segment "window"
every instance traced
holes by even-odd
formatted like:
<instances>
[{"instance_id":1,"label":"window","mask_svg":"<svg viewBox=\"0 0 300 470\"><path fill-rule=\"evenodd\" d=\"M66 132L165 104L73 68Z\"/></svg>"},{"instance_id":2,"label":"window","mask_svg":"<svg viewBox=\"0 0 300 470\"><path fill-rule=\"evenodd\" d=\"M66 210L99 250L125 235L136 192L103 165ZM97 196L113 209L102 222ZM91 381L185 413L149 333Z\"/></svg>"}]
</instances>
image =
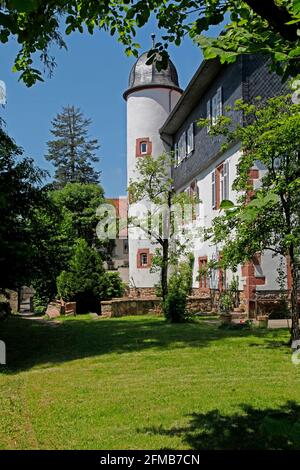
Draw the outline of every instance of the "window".
<instances>
[{"instance_id":1,"label":"window","mask_svg":"<svg viewBox=\"0 0 300 470\"><path fill-rule=\"evenodd\" d=\"M136 139L136 157L139 157L147 155L152 155L152 143L148 137L142 137L144 138L140 138Z\"/></svg>"},{"instance_id":2,"label":"window","mask_svg":"<svg viewBox=\"0 0 300 470\"><path fill-rule=\"evenodd\" d=\"M192 220L195 220L196 218L199 214L199 190L196 179L191 183L190 188L190 193L192 208Z\"/></svg>"},{"instance_id":3,"label":"window","mask_svg":"<svg viewBox=\"0 0 300 470\"><path fill-rule=\"evenodd\" d=\"M179 162L178 147L178 143L175 143L174 148L174 160L175 166L178 166Z\"/></svg>"},{"instance_id":4,"label":"window","mask_svg":"<svg viewBox=\"0 0 300 470\"><path fill-rule=\"evenodd\" d=\"M150 268L151 266L152 258L152 254L150 254L150 250L147 248L142 248L137 250L137 268L141 269L142 268Z\"/></svg>"},{"instance_id":5,"label":"window","mask_svg":"<svg viewBox=\"0 0 300 470\"><path fill-rule=\"evenodd\" d=\"M215 169L212 173L212 209L219 209L221 201L229 199L229 162L225 161Z\"/></svg>"},{"instance_id":6,"label":"window","mask_svg":"<svg viewBox=\"0 0 300 470\"><path fill-rule=\"evenodd\" d=\"M141 266L148 266L148 254L146 253L141 253L140 256L140 262Z\"/></svg>"},{"instance_id":7,"label":"window","mask_svg":"<svg viewBox=\"0 0 300 470\"><path fill-rule=\"evenodd\" d=\"M124 240L123 243L123 254L128 254L128 240Z\"/></svg>"},{"instance_id":8,"label":"window","mask_svg":"<svg viewBox=\"0 0 300 470\"><path fill-rule=\"evenodd\" d=\"M213 170L212 175L212 208L215 209L216 207L216 172L217 171Z\"/></svg>"},{"instance_id":9,"label":"window","mask_svg":"<svg viewBox=\"0 0 300 470\"><path fill-rule=\"evenodd\" d=\"M184 132L181 136L178 143L178 163L180 163L186 156L186 133Z\"/></svg>"},{"instance_id":10,"label":"window","mask_svg":"<svg viewBox=\"0 0 300 470\"><path fill-rule=\"evenodd\" d=\"M140 153L143 154L147 154L147 142L141 142L140 145Z\"/></svg>"},{"instance_id":11,"label":"window","mask_svg":"<svg viewBox=\"0 0 300 470\"><path fill-rule=\"evenodd\" d=\"M224 162L220 169L220 201L229 199L229 162Z\"/></svg>"},{"instance_id":12,"label":"window","mask_svg":"<svg viewBox=\"0 0 300 470\"><path fill-rule=\"evenodd\" d=\"M199 288L207 288L208 286L208 282L207 263L207 258L206 256L204 257L199 257Z\"/></svg>"},{"instance_id":13,"label":"window","mask_svg":"<svg viewBox=\"0 0 300 470\"><path fill-rule=\"evenodd\" d=\"M193 152L194 148L194 123L191 123L187 131L187 155L189 155Z\"/></svg>"},{"instance_id":14,"label":"window","mask_svg":"<svg viewBox=\"0 0 300 470\"><path fill-rule=\"evenodd\" d=\"M219 87L216 93L212 98L212 99L207 102L207 118L209 121L209 123L207 127L208 132L209 132L210 126L215 124L216 123L218 118L223 114L223 104L222 91L222 87Z\"/></svg>"}]
</instances>

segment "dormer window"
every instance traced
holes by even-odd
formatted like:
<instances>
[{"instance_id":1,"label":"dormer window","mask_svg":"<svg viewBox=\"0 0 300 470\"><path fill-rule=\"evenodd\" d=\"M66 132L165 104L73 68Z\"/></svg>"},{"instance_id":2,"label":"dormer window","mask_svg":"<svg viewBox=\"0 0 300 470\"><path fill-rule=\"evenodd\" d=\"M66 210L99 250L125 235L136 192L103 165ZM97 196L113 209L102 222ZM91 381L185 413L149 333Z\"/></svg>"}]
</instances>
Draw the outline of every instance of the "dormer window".
<instances>
[{"instance_id":1,"label":"dormer window","mask_svg":"<svg viewBox=\"0 0 300 470\"><path fill-rule=\"evenodd\" d=\"M136 157L149 156L153 155L152 154L152 143L148 137L142 137L144 138L140 138L136 139Z\"/></svg>"}]
</instances>

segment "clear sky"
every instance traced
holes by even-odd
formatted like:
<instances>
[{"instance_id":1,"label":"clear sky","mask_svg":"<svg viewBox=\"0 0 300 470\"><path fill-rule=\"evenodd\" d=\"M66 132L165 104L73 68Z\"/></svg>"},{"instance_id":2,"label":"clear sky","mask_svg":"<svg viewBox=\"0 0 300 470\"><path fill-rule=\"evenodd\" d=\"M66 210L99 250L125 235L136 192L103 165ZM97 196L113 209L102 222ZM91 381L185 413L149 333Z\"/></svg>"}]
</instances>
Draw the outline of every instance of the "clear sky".
<instances>
[{"instance_id":1,"label":"clear sky","mask_svg":"<svg viewBox=\"0 0 300 470\"><path fill-rule=\"evenodd\" d=\"M98 138L101 146L99 151L100 161L97 166L102 172L101 182L107 197L115 197L126 193L126 104L121 94L127 87L129 73L135 59L126 57L123 47L115 38L104 32L98 32L93 35L76 33L67 37L68 51L54 49L56 57L57 67L52 78L46 78L44 83L38 83L29 89L18 80L18 74L11 71L14 57L18 48L14 41L0 47L1 60L0 79L5 81L7 88L7 104L5 108L0 108L0 114L7 123L7 131L24 150L26 155L32 157L41 168L46 168L53 174L53 165L44 158L47 148L46 143L51 137L50 131L51 121L63 106L70 104L81 108L85 116L93 119L90 131L91 137ZM177 68L181 88L185 88L201 62L202 56L200 49L187 38L181 47L170 47L170 55ZM159 33L151 24L140 30L137 39L141 46L141 52L150 48L151 42L150 35L154 31L159 39Z\"/></svg>"}]
</instances>

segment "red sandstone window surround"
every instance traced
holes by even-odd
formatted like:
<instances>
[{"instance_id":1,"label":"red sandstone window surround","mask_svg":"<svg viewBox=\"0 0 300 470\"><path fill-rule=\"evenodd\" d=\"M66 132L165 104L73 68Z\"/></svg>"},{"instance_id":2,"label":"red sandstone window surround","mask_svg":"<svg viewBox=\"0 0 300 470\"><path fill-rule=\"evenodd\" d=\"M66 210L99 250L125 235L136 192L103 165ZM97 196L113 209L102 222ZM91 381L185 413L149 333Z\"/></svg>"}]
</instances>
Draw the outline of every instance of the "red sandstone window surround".
<instances>
[{"instance_id":1,"label":"red sandstone window surround","mask_svg":"<svg viewBox=\"0 0 300 470\"><path fill-rule=\"evenodd\" d=\"M212 173L212 209L219 209L222 200L229 198L229 162L225 161L219 165Z\"/></svg>"},{"instance_id":2,"label":"red sandstone window surround","mask_svg":"<svg viewBox=\"0 0 300 470\"><path fill-rule=\"evenodd\" d=\"M144 138L140 138L136 139L136 157L141 157L146 155L151 156L152 154L152 143L149 138L150 137L142 137Z\"/></svg>"},{"instance_id":3,"label":"red sandstone window surround","mask_svg":"<svg viewBox=\"0 0 300 470\"><path fill-rule=\"evenodd\" d=\"M206 288L210 287L208 285L207 266L207 256L203 257L199 257L198 259L199 269L199 288Z\"/></svg>"},{"instance_id":4,"label":"red sandstone window surround","mask_svg":"<svg viewBox=\"0 0 300 470\"><path fill-rule=\"evenodd\" d=\"M150 254L150 250L146 248L137 250L137 268L140 269L146 268L150 268L152 263L152 254Z\"/></svg>"}]
</instances>

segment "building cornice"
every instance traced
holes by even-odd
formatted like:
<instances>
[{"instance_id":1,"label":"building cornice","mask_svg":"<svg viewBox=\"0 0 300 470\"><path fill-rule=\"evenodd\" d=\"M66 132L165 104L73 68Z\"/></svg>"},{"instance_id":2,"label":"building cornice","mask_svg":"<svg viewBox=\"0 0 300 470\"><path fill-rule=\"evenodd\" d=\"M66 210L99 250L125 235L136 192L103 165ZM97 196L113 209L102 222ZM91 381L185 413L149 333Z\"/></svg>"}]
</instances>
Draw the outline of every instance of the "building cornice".
<instances>
[{"instance_id":1,"label":"building cornice","mask_svg":"<svg viewBox=\"0 0 300 470\"><path fill-rule=\"evenodd\" d=\"M173 135L178 130L200 99L216 76L224 66L220 62L218 59L212 59L208 60L204 60L200 65L181 97L163 125L160 130L160 135Z\"/></svg>"},{"instance_id":2,"label":"building cornice","mask_svg":"<svg viewBox=\"0 0 300 470\"><path fill-rule=\"evenodd\" d=\"M183 91L180 87L169 85L159 84L155 84L149 85L151 84L147 85L141 85L127 89L123 94L123 98L127 101L128 96L132 93L146 89L166 89L178 91L179 93L183 93Z\"/></svg>"}]
</instances>

